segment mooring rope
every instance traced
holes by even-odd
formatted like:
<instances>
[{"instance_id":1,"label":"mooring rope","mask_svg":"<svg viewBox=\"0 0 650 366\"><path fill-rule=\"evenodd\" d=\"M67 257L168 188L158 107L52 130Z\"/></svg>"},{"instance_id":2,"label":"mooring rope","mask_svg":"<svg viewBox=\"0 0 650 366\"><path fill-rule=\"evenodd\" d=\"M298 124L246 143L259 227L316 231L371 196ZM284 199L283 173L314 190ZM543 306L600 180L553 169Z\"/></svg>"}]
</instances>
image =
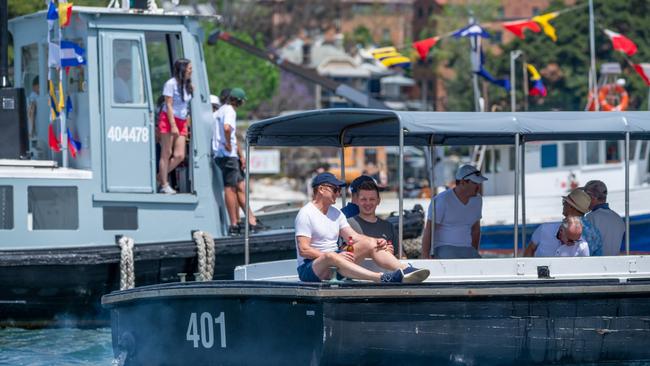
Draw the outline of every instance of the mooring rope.
<instances>
[{"instance_id":1,"label":"mooring rope","mask_svg":"<svg viewBox=\"0 0 650 366\"><path fill-rule=\"evenodd\" d=\"M118 241L118 245L119 245L121 249L120 270L120 290L124 290L134 288L135 284L134 277L134 255L133 257L134 240L126 236L122 236Z\"/></svg>"},{"instance_id":2,"label":"mooring rope","mask_svg":"<svg viewBox=\"0 0 650 366\"><path fill-rule=\"evenodd\" d=\"M214 274L215 262L215 256L214 239L208 232L196 231L192 234L197 247L198 267L198 275L197 281L207 281L212 280Z\"/></svg>"}]
</instances>

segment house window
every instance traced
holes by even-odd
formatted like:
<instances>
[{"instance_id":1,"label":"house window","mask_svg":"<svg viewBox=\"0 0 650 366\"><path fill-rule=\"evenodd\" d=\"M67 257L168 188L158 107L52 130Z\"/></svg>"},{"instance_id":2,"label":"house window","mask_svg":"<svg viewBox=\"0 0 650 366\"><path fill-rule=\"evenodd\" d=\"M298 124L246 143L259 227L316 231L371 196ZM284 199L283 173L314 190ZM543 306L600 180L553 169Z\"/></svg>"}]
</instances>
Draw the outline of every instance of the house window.
<instances>
[{"instance_id":1,"label":"house window","mask_svg":"<svg viewBox=\"0 0 650 366\"><path fill-rule=\"evenodd\" d=\"M569 143L564 143L564 154L563 166L573 166L578 165L579 161L579 155L578 142L573 142Z\"/></svg>"},{"instance_id":2,"label":"house window","mask_svg":"<svg viewBox=\"0 0 650 366\"><path fill-rule=\"evenodd\" d=\"M133 103L140 104L144 103L145 97L145 92L140 50L138 41L128 40L113 40L113 73L114 77L113 82L113 101L116 103Z\"/></svg>"},{"instance_id":3,"label":"house window","mask_svg":"<svg viewBox=\"0 0 650 366\"><path fill-rule=\"evenodd\" d=\"M104 230L138 230L138 212L137 207L105 206L103 209L103 226Z\"/></svg>"},{"instance_id":4,"label":"house window","mask_svg":"<svg viewBox=\"0 0 650 366\"><path fill-rule=\"evenodd\" d=\"M541 145L541 168L548 168L557 167L558 163L557 151L558 149L557 144L551 144L547 145Z\"/></svg>"}]
</instances>

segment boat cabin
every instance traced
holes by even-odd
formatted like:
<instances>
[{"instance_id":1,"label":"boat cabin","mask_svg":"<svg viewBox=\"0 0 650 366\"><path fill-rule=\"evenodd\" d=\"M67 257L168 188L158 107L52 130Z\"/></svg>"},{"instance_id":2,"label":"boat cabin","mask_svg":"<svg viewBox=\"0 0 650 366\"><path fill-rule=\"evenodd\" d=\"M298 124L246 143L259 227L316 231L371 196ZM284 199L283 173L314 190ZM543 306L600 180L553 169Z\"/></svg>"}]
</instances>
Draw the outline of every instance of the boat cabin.
<instances>
[{"instance_id":1,"label":"boat cabin","mask_svg":"<svg viewBox=\"0 0 650 366\"><path fill-rule=\"evenodd\" d=\"M225 216L220 177L214 171L211 158L212 112L209 97L210 93L202 48L204 34L196 17L161 12L155 13L121 9L84 7L74 5L69 26L48 33L47 10L10 20L9 26L14 46L14 84L25 89L28 111L25 120L13 121L27 129L27 151L0 160L0 232L4 239L0 249L15 249L113 245L118 234L131 236L138 243L154 243L189 240L191 230L204 230L219 236L224 233L223 220ZM174 61L182 57L192 60L194 93L191 103L191 131L185 160L172 174L171 179L179 193L174 195L159 194L156 182L159 152L156 141L157 100L161 96L163 85L171 76ZM76 66L52 68L48 40L56 38L69 43L60 52L62 58L73 56Z\"/></svg>"}]
</instances>

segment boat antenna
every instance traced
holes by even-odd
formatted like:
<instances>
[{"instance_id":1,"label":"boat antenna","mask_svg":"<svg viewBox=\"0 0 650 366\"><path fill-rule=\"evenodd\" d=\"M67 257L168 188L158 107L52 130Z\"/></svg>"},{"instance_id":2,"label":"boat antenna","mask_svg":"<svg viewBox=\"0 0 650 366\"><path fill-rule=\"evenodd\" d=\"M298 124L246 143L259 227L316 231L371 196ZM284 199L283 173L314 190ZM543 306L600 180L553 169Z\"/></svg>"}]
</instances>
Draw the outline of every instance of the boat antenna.
<instances>
[{"instance_id":1,"label":"boat antenna","mask_svg":"<svg viewBox=\"0 0 650 366\"><path fill-rule=\"evenodd\" d=\"M0 88L5 88L10 87L9 77L8 72L8 8L7 1L0 1Z\"/></svg>"}]
</instances>

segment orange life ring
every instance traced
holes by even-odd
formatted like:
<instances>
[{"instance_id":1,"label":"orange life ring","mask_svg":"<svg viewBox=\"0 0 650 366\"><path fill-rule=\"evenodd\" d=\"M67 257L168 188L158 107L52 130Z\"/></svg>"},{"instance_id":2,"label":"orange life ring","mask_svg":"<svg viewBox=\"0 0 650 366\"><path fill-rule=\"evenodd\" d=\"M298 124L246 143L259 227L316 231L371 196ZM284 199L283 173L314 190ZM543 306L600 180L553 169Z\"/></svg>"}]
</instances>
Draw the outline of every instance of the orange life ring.
<instances>
[{"instance_id":1,"label":"orange life ring","mask_svg":"<svg viewBox=\"0 0 650 366\"><path fill-rule=\"evenodd\" d=\"M599 89L598 94L599 106L600 104L600 110L605 111L622 111L627 110L629 103L629 96L626 90L622 86L614 84L606 84ZM620 96L620 103L614 106L608 103L607 98L608 94L612 91L616 93ZM590 103L589 110L594 110L593 99ZM590 97L591 100L591 94Z\"/></svg>"}]
</instances>

